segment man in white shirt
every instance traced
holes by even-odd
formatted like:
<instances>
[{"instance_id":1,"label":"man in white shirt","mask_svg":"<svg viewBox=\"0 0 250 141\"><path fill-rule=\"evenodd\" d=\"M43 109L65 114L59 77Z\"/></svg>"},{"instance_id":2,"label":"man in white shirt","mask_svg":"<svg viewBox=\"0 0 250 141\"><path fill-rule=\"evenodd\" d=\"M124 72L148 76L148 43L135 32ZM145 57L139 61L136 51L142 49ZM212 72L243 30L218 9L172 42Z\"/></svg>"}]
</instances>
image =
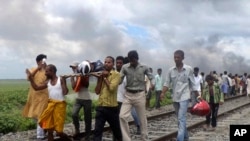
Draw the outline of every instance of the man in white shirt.
<instances>
[{"instance_id":1,"label":"man in white shirt","mask_svg":"<svg viewBox=\"0 0 250 141\"><path fill-rule=\"evenodd\" d=\"M231 73L229 74L227 80L228 78L228 87L229 85L228 90L228 91L227 95L230 96L231 96L233 84L231 77Z\"/></svg>"},{"instance_id":2,"label":"man in white shirt","mask_svg":"<svg viewBox=\"0 0 250 141\"><path fill-rule=\"evenodd\" d=\"M178 126L178 131L176 139L179 141L189 140L189 138L186 121L187 120L187 116L186 116L190 100L190 96L191 90L193 86L195 83L193 72L193 68L190 66L183 63L184 57L184 51L180 50L175 50L174 55L175 66L171 67L168 71L162 91L161 96L161 100L165 98L166 92L170 89L168 88L172 88L172 92L171 90L173 105L177 116Z\"/></svg>"},{"instance_id":3,"label":"man in white shirt","mask_svg":"<svg viewBox=\"0 0 250 141\"><path fill-rule=\"evenodd\" d=\"M191 93L191 101L192 107L195 105L197 101L197 97L200 96L201 96L202 88L203 84L203 80L201 75L199 73L199 69L200 68L196 67L194 69L194 75L195 85L193 85ZM198 95L197 95L195 91L199 92L198 93Z\"/></svg>"},{"instance_id":4,"label":"man in white shirt","mask_svg":"<svg viewBox=\"0 0 250 141\"><path fill-rule=\"evenodd\" d=\"M222 84L221 89L224 94L225 97L228 96L229 86L229 82L230 84L229 79L229 78L227 74L227 70L226 72L225 70L222 76Z\"/></svg>"},{"instance_id":5,"label":"man in white shirt","mask_svg":"<svg viewBox=\"0 0 250 141\"><path fill-rule=\"evenodd\" d=\"M163 80L161 74L162 74L162 70L163 69L159 68L157 70L157 75L155 75L155 96L156 94L155 107L156 109L160 109L161 105L160 104L160 96L162 91L163 85Z\"/></svg>"}]
</instances>

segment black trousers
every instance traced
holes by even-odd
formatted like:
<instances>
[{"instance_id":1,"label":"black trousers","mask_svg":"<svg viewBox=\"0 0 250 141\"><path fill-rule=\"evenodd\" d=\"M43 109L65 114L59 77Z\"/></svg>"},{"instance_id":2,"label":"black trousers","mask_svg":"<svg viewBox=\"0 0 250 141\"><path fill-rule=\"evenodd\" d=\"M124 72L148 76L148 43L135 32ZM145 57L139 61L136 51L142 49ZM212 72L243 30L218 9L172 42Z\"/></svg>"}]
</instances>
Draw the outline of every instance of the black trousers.
<instances>
[{"instance_id":1,"label":"black trousers","mask_svg":"<svg viewBox=\"0 0 250 141\"><path fill-rule=\"evenodd\" d=\"M119 141L122 141L122 137L120 125L119 120L119 110L118 106L116 107L97 107L96 109L95 126L94 137L94 141L102 141L102 135L103 131L106 121L108 122L115 138Z\"/></svg>"},{"instance_id":2,"label":"black trousers","mask_svg":"<svg viewBox=\"0 0 250 141\"><path fill-rule=\"evenodd\" d=\"M211 122L212 127L216 127L217 125L217 118L219 106L219 103L214 103L214 97L212 96L210 96L210 100L209 104L211 112L210 110L210 112L206 117L206 124L209 125L210 125Z\"/></svg>"},{"instance_id":3,"label":"black trousers","mask_svg":"<svg viewBox=\"0 0 250 141\"><path fill-rule=\"evenodd\" d=\"M156 98L155 101L155 108L160 108L161 107L160 102L160 96L162 92L163 91L155 91Z\"/></svg>"}]
</instances>

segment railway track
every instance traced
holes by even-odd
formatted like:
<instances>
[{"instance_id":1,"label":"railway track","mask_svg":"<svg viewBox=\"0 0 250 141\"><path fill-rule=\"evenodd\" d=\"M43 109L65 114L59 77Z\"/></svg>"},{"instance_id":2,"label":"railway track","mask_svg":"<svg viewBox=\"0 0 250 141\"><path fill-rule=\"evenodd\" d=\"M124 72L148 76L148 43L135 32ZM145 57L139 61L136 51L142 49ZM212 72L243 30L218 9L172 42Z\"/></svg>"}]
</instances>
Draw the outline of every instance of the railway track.
<instances>
[{"instance_id":1,"label":"railway track","mask_svg":"<svg viewBox=\"0 0 250 141\"><path fill-rule=\"evenodd\" d=\"M225 141L223 140L229 141L229 125L232 124L239 124L246 123L248 122L241 122L241 118L243 118L247 116L245 114L250 115L250 99L249 99L245 97L241 97L240 99L231 99L222 105L220 107L218 115L218 127L219 127L224 124L224 129L227 129L225 130L218 130L211 132L205 131L203 130L203 126L205 123L205 117L201 117L189 115L188 114L187 123L190 139L190 141L205 141L203 140L210 141ZM177 126L175 130L176 131L171 131L164 134L159 137L154 138L149 140L156 141L175 141L175 137L177 136ZM231 118L233 117L238 117L236 118ZM249 117L245 118L246 119Z\"/></svg>"},{"instance_id":2,"label":"railway track","mask_svg":"<svg viewBox=\"0 0 250 141\"><path fill-rule=\"evenodd\" d=\"M177 124L176 117L174 113L172 105L162 107L161 111L154 110L150 111L147 111L148 127L148 133L150 141L174 141L177 134ZM221 136L218 141L223 141L225 137L226 141L229 137L229 124L236 123L240 124L240 121L235 121L230 118L233 114L237 107L239 109L242 105L248 106L249 102L250 102L250 98L248 98L244 95L240 95L226 99L224 104L220 106L219 112L218 127L220 130L222 125L224 129L218 131L222 131L226 132L225 134L221 133L212 136ZM204 141L204 139L209 140L212 133L208 133L203 131L202 126L205 122L205 117L194 116L188 113L187 116L187 124L190 137L190 141ZM13 133L10 133L4 137L0 137L0 141L37 141L35 140L30 140L29 137L35 135L36 130L31 130L29 131ZM130 126L131 137L133 141L140 141L140 135L136 135L136 126L134 125L131 116L131 121L129 122ZM103 134L103 141L112 141L112 134L109 128L108 123ZM67 124L64 131L68 134L72 134L74 130L74 126L71 124ZM81 131L84 131L84 125L85 124L81 123ZM80 137L84 137L84 132L82 132ZM56 136L55 138L56 141L61 141ZM223 122L220 118L224 119L226 115L227 117ZM245 119L249 119L250 114L245 118ZM231 123L227 123L226 121L231 121ZM215 141L218 139L214 139L210 141ZM238 117L242 115L243 114L238 114Z\"/></svg>"},{"instance_id":3,"label":"railway track","mask_svg":"<svg viewBox=\"0 0 250 141\"><path fill-rule=\"evenodd\" d=\"M171 111L163 112L161 113L156 115L150 116L147 117L148 121L148 136L150 141L166 141L171 140L169 141L174 141L176 136L177 136L177 121L176 116L173 110L169 110ZM224 115L242 107L242 106L246 106L250 104L250 100L246 99L246 96L242 95L238 95L240 96L231 97L226 99L224 104L220 106L219 113L219 117L223 116ZM188 112L187 118L187 122L188 130L194 130L197 128L201 127L205 122L205 117L201 117L192 115ZM140 141L140 135L136 135L136 128L132 121L129 122L130 126L131 138L134 141ZM112 133L107 125L103 134L103 141L112 141ZM84 135L84 133L81 134Z\"/></svg>"},{"instance_id":4,"label":"railway track","mask_svg":"<svg viewBox=\"0 0 250 141\"><path fill-rule=\"evenodd\" d=\"M211 131L213 132L207 131L206 132L203 128L203 126L198 126L193 129L191 129L189 133L190 139L190 141L233 141L233 140L229 138L230 136L230 125L250 125L250 119L249 121L250 113L250 105L248 104L245 105L240 107L239 107L224 114L221 114L219 115L217 124L218 124L216 131ZM248 138L246 139L239 139L239 140L243 141L247 141L250 139Z\"/></svg>"}]
</instances>

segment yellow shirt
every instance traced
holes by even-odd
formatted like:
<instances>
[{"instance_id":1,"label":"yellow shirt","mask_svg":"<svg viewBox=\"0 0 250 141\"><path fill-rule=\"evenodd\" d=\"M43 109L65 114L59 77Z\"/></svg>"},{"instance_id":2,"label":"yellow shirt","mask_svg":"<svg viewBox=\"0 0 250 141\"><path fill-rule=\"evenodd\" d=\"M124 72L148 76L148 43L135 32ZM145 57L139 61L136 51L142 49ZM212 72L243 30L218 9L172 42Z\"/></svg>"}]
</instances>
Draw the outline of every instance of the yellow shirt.
<instances>
[{"instance_id":1,"label":"yellow shirt","mask_svg":"<svg viewBox=\"0 0 250 141\"><path fill-rule=\"evenodd\" d=\"M100 95L98 101L98 106L109 107L114 107L118 106L117 99L117 92L120 80L121 79L120 76L119 72L115 71L116 70L112 70L111 69L110 74L107 78L107 79L110 83L110 87L108 88L104 81L102 83L102 87L100 93Z\"/></svg>"}]
</instances>

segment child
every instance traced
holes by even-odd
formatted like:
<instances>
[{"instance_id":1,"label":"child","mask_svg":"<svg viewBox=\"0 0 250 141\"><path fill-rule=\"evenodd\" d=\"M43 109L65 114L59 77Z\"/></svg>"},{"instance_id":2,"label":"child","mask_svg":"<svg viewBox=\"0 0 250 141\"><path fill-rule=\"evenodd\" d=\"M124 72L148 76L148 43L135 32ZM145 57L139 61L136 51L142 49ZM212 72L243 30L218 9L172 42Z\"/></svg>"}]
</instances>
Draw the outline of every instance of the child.
<instances>
[{"instance_id":1,"label":"child","mask_svg":"<svg viewBox=\"0 0 250 141\"><path fill-rule=\"evenodd\" d=\"M221 93L219 85L216 83L214 83L214 77L211 75L207 75L205 79L207 83L207 86L203 89L202 98L208 102L210 106L211 111L209 112L211 113L206 116L206 125L204 126L204 130L208 130L213 131L216 129L217 123L217 117L219 106L219 105L223 104L224 100L224 95L225 94ZM212 128L209 128L210 124L211 123Z\"/></svg>"}]
</instances>

